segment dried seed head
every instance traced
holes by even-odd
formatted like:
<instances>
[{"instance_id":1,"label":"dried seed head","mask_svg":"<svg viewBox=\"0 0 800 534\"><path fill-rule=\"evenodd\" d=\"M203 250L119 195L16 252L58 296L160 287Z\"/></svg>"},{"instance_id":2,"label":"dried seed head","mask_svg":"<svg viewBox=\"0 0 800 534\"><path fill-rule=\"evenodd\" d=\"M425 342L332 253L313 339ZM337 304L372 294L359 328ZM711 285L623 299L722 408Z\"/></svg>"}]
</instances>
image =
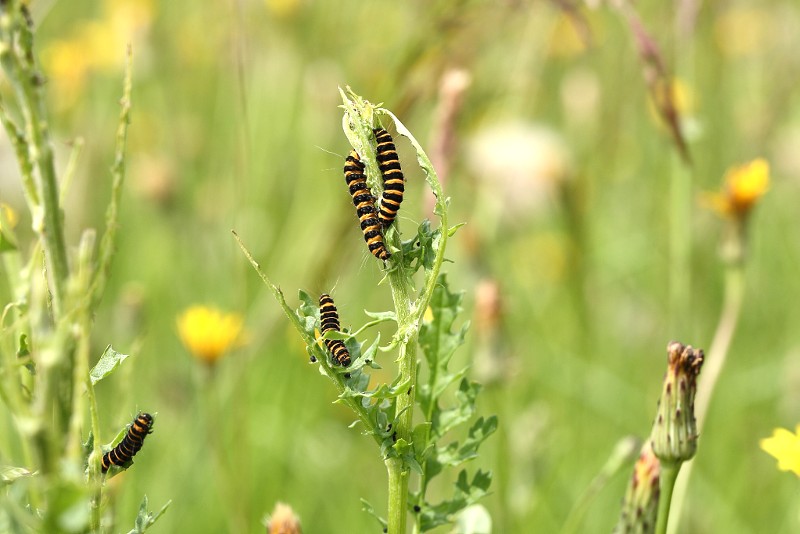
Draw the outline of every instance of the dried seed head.
<instances>
[{"instance_id":1,"label":"dried seed head","mask_svg":"<svg viewBox=\"0 0 800 534\"><path fill-rule=\"evenodd\" d=\"M703 351L677 342L670 342L667 348L668 356L668 366L651 435L652 450L662 463L679 463L691 459L696 452L697 428L694 412L694 402L697 386L697 381L704 359Z\"/></svg>"},{"instance_id":2,"label":"dried seed head","mask_svg":"<svg viewBox=\"0 0 800 534\"><path fill-rule=\"evenodd\" d=\"M659 487L660 465L658 458L653 453L650 442L645 442L642 447L624 498L620 518L614 530L615 534L639 533L643 534L654 532L656 523L660 491Z\"/></svg>"}]
</instances>

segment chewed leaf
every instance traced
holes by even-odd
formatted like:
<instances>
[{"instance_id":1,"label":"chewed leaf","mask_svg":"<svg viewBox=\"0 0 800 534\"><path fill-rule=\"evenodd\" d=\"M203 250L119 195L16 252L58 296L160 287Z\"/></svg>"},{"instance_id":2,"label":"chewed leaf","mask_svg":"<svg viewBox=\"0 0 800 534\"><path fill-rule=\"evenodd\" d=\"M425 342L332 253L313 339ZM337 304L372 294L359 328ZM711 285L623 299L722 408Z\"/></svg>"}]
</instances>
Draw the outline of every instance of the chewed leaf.
<instances>
[{"instance_id":1,"label":"chewed leaf","mask_svg":"<svg viewBox=\"0 0 800 534\"><path fill-rule=\"evenodd\" d=\"M130 356L128 355L120 353L114 350L111 345L108 345L100 359L90 372L90 378L92 385L95 385L102 380L117 370L124 360Z\"/></svg>"}]
</instances>

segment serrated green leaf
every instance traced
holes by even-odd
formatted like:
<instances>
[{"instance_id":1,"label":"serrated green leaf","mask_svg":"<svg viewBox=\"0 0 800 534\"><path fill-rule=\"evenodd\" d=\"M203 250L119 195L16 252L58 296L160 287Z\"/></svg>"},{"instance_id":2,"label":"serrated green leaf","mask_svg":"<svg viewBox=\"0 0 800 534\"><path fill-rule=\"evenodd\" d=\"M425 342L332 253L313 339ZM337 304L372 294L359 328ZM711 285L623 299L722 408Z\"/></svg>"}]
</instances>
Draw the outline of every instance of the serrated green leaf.
<instances>
[{"instance_id":1,"label":"serrated green leaf","mask_svg":"<svg viewBox=\"0 0 800 534\"><path fill-rule=\"evenodd\" d=\"M433 317L431 321L424 322L420 330L419 343L431 369L446 368L453 353L464 341L466 329L464 328L456 332L451 331L457 315L462 311L461 303L464 293L451 293L445 275L441 275L430 299L430 306Z\"/></svg>"},{"instance_id":2,"label":"serrated green leaf","mask_svg":"<svg viewBox=\"0 0 800 534\"><path fill-rule=\"evenodd\" d=\"M478 471L470 482L468 479L466 471L462 469L455 484L455 490L452 498L432 506L428 505L422 507L421 514L421 531L424 532L445 524L452 522L455 515L468 506L473 504L486 495L491 481L491 473Z\"/></svg>"},{"instance_id":3,"label":"serrated green leaf","mask_svg":"<svg viewBox=\"0 0 800 534\"><path fill-rule=\"evenodd\" d=\"M127 534L141 534L147 531L165 512L172 502L170 499L156 514L148 510L148 499L146 495L144 496L134 523L134 528Z\"/></svg>"},{"instance_id":4,"label":"serrated green leaf","mask_svg":"<svg viewBox=\"0 0 800 534\"><path fill-rule=\"evenodd\" d=\"M100 359L90 372L90 378L92 385L97 385L96 384L110 375L117 370L124 360L130 356L122 354L114 350L111 345L108 345Z\"/></svg>"},{"instance_id":5,"label":"serrated green leaf","mask_svg":"<svg viewBox=\"0 0 800 534\"><path fill-rule=\"evenodd\" d=\"M345 398L361 397L366 398L373 399L373 401L379 401L393 399L405 393L409 386L411 380L405 380L398 384L382 384L373 390L365 391L359 391L347 389L340 397Z\"/></svg>"},{"instance_id":6,"label":"serrated green leaf","mask_svg":"<svg viewBox=\"0 0 800 534\"><path fill-rule=\"evenodd\" d=\"M19 479L33 476L35 474L27 469L22 467L9 466L5 465L0 465L0 485L5 486L10 485Z\"/></svg>"},{"instance_id":7,"label":"serrated green leaf","mask_svg":"<svg viewBox=\"0 0 800 534\"><path fill-rule=\"evenodd\" d=\"M403 253L404 264L411 273L417 272L421 268L427 271L431 270L435 262L436 252L441 235L441 229L432 230L430 221L426 219L418 226L416 235L410 239L403 241L401 246Z\"/></svg>"},{"instance_id":8,"label":"serrated green leaf","mask_svg":"<svg viewBox=\"0 0 800 534\"><path fill-rule=\"evenodd\" d=\"M463 379L456 394L457 404L453 408L442 410L438 410L433 421L433 430L436 436L442 436L455 427L469 420L474 414L476 409L475 404L477 396L481 388L480 384Z\"/></svg>"}]
</instances>

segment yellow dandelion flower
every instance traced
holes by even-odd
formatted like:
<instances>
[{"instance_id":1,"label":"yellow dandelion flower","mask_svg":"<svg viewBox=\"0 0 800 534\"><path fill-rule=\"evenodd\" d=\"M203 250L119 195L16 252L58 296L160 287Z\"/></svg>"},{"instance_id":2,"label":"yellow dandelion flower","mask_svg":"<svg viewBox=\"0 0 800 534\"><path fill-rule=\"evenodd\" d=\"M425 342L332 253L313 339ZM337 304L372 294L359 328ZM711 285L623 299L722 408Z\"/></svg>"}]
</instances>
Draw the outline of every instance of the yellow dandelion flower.
<instances>
[{"instance_id":1,"label":"yellow dandelion flower","mask_svg":"<svg viewBox=\"0 0 800 534\"><path fill-rule=\"evenodd\" d=\"M204 306L192 306L184 311L177 319L178 331L182 342L192 355L207 364L211 365L233 348L241 345L243 341L243 319L240 314L232 313L224 313L217 309Z\"/></svg>"},{"instance_id":2,"label":"yellow dandelion flower","mask_svg":"<svg viewBox=\"0 0 800 534\"><path fill-rule=\"evenodd\" d=\"M760 447L766 452L778 460L778 469L784 471L791 471L800 477L800 423L796 428L796 433L793 433L788 430L781 428L774 429L773 436L760 440Z\"/></svg>"},{"instance_id":3,"label":"yellow dandelion flower","mask_svg":"<svg viewBox=\"0 0 800 534\"><path fill-rule=\"evenodd\" d=\"M725 174L725 186L722 193L713 193L706 195L707 204L714 210L723 215L741 219L748 215L756 203L766 192L769 188L769 163L761 157L745 164L730 168Z\"/></svg>"}]
</instances>

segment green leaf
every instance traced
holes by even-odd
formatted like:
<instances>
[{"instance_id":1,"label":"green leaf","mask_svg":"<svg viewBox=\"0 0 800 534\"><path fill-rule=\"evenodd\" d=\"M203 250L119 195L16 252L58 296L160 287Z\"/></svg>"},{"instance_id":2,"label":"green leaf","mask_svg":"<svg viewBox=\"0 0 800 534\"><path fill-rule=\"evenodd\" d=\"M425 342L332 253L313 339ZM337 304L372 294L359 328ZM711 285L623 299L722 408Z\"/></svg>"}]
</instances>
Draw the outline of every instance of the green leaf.
<instances>
[{"instance_id":1,"label":"green leaf","mask_svg":"<svg viewBox=\"0 0 800 534\"><path fill-rule=\"evenodd\" d=\"M481 388L480 384L463 379L456 394L458 402L454 408L438 411L433 421L433 430L436 436L442 436L455 427L469 420L474 414L476 409L475 404L477 395Z\"/></svg>"},{"instance_id":2,"label":"green leaf","mask_svg":"<svg viewBox=\"0 0 800 534\"><path fill-rule=\"evenodd\" d=\"M171 504L171 500L166 503L156 514L148 510L148 499L145 494L141 504L134 524L134 528L127 534L142 534L160 518Z\"/></svg>"},{"instance_id":3,"label":"green leaf","mask_svg":"<svg viewBox=\"0 0 800 534\"><path fill-rule=\"evenodd\" d=\"M124 360L130 356L122 354L114 350L111 345L108 345L100 359L90 372L90 379L93 386L117 370Z\"/></svg>"},{"instance_id":4,"label":"green leaf","mask_svg":"<svg viewBox=\"0 0 800 534\"><path fill-rule=\"evenodd\" d=\"M421 507L421 531L424 532L445 524L452 522L454 516L463 509L473 504L486 495L491 481L491 473L478 471L470 482L468 479L466 471L462 470L459 475L455 485L454 493L452 498L432 506L426 505Z\"/></svg>"},{"instance_id":5,"label":"green leaf","mask_svg":"<svg viewBox=\"0 0 800 534\"><path fill-rule=\"evenodd\" d=\"M389 320L397 322L397 317L395 312L393 311L376 312L372 312L365 310L364 313L369 317L375 319L387 321Z\"/></svg>"},{"instance_id":6,"label":"green leaf","mask_svg":"<svg viewBox=\"0 0 800 534\"><path fill-rule=\"evenodd\" d=\"M360 500L362 504L362 511L365 512L371 516L376 519L379 524L382 531L388 527L388 522L383 518L376 513L373 506L365 499L361 498Z\"/></svg>"},{"instance_id":7,"label":"green leaf","mask_svg":"<svg viewBox=\"0 0 800 534\"><path fill-rule=\"evenodd\" d=\"M441 275L431 298L430 306L433 316L433 320L429 322L424 322L420 330L419 343L431 368L446 368L453 353L464 342L467 326L466 324L457 332L452 331L456 317L462 310L461 302L463 297L463 293L451 293L445 275Z\"/></svg>"},{"instance_id":8,"label":"green leaf","mask_svg":"<svg viewBox=\"0 0 800 534\"><path fill-rule=\"evenodd\" d=\"M405 267L413 273L422 268L426 271L430 271L434 266L436 257L436 253L441 239L441 229L432 229L430 221L426 219L419 224L416 235L410 239L403 241L401 245Z\"/></svg>"},{"instance_id":9,"label":"green leaf","mask_svg":"<svg viewBox=\"0 0 800 534\"><path fill-rule=\"evenodd\" d=\"M7 486L13 484L17 479L30 477L36 474L24 468L5 465L0 465L0 486Z\"/></svg>"},{"instance_id":10,"label":"green leaf","mask_svg":"<svg viewBox=\"0 0 800 534\"><path fill-rule=\"evenodd\" d=\"M7 232L0 224L0 253L16 250L17 248L16 244L10 232Z\"/></svg>"}]
</instances>

